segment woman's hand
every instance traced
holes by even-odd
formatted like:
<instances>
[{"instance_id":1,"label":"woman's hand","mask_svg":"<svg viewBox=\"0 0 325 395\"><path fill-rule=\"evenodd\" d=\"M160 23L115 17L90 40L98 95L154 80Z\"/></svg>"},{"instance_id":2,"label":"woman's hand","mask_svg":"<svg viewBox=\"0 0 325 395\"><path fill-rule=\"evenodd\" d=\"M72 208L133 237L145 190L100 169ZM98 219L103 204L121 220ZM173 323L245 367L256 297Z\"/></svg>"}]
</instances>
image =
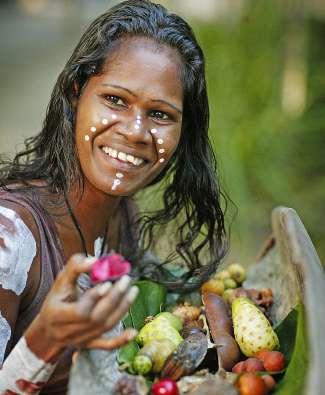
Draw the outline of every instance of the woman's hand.
<instances>
[{"instance_id":1,"label":"woman's hand","mask_svg":"<svg viewBox=\"0 0 325 395\"><path fill-rule=\"evenodd\" d=\"M111 329L122 319L137 296L138 290L136 286L130 287L130 280L129 276L124 276L113 285L108 283L100 284L86 291L78 298L77 280L80 273L89 272L95 260L78 254L71 257L63 270L57 277L51 290L45 300L39 314L28 329L25 335L28 346L37 356L48 362L55 361L60 354L66 347L89 348L97 348L109 350L122 346L128 342L136 335L136 331L132 329L125 330L122 334L111 339L106 339L99 337L105 332Z\"/></svg>"}]
</instances>

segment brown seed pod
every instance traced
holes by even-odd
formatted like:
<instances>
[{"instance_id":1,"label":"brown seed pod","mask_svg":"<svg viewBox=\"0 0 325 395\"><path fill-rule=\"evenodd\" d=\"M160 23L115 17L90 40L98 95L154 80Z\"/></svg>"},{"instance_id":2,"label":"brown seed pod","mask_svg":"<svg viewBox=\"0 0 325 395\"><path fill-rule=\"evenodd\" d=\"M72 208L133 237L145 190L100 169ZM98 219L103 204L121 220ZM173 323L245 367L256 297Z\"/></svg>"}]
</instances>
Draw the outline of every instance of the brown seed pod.
<instances>
[{"instance_id":1,"label":"brown seed pod","mask_svg":"<svg viewBox=\"0 0 325 395\"><path fill-rule=\"evenodd\" d=\"M209 327L211 336L216 347L218 355L219 369L223 368L224 369L230 371L235 364L239 360L240 354L240 350L233 336L233 329L229 311L226 303L223 298L215 294L205 293L202 296L202 300L205 307L205 313Z\"/></svg>"}]
</instances>

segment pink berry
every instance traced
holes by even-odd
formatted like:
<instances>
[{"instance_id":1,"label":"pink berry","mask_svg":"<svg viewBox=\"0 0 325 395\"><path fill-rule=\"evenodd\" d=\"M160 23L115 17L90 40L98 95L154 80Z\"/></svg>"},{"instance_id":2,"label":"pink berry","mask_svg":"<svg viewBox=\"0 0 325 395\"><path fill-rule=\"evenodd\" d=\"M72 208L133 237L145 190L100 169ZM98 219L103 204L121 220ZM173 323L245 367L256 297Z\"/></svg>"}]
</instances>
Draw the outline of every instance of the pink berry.
<instances>
[{"instance_id":1,"label":"pink berry","mask_svg":"<svg viewBox=\"0 0 325 395\"><path fill-rule=\"evenodd\" d=\"M245 371L247 372L251 372L264 371L265 369L263 365L263 362L257 358L251 357L252 358L248 358L245 362Z\"/></svg>"},{"instance_id":2,"label":"pink berry","mask_svg":"<svg viewBox=\"0 0 325 395\"><path fill-rule=\"evenodd\" d=\"M239 362L233 366L232 371L234 373L241 373L246 371L245 368L245 361L241 361Z\"/></svg>"},{"instance_id":3,"label":"pink berry","mask_svg":"<svg viewBox=\"0 0 325 395\"><path fill-rule=\"evenodd\" d=\"M92 267L90 276L93 283L96 283L106 281L115 280L125 274L129 273L131 269L131 264L123 258L123 256L117 253L113 253L108 255L107 255L100 258L94 263Z\"/></svg>"},{"instance_id":4,"label":"pink berry","mask_svg":"<svg viewBox=\"0 0 325 395\"><path fill-rule=\"evenodd\" d=\"M176 382L170 379L166 378L159 381L153 384L151 390L153 395L179 395L178 387L177 386Z\"/></svg>"}]
</instances>

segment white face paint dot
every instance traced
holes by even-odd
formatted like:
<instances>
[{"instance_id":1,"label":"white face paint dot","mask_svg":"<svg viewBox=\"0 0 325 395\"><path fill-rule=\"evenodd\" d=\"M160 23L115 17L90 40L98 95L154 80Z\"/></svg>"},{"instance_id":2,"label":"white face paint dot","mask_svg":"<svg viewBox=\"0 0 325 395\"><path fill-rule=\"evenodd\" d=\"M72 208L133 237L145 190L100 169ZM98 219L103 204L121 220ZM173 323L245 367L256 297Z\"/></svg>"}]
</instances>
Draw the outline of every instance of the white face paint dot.
<instances>
[{"instance_id":1,"label":"white face paint dot","mask_svg":"<svg viewBox=\"0 0 325 395\"><path fill-rule=\"evenodd\" d=\"M151 129L151 133L153 134L157 133L157 129Z\"/></svg>"},{"instance_id":2,"label":"white face paint dot","mask_svg":"<svg viewBox=\"0 0 325 395\"><path fill-rule=\"evenodd\" d=\"M162 158L158 160L160 161L158 162L162 163L166 160L163 158Z\"/></svg>"},{"instance_id":3,"label":"white face paint dot","mask_svg":"<svg viewBox=\"0 0 325 395\"><path fill-rule=\"evenodd\" d=\"M165 149L159 149L159 153L164 153L165 151Z\"/></svg>"},{"instance_id":4,"label":"white face paint dot","mask_svg":"<svg viewBox=\"0 0 325 395\"><path fill-rule=\"evenodd\" d=\"M105 118L102 119L102 124L105 125L109 124L108 123L108 120Z\"/></svg>"},{"instance_id":5,"label":"white face paint dot","mask_svg":"<svg viewBox=\"0 0 325 395\"><path fill-rule=\"evenodd\" d=\"M139 119L136 120L137 124L141 124L141 120Z\"/></svg>"},{"instance_id":6,"label":"white face paint dot","mask_svg":"<svg viewBox=\"0 0 325 395\"><path fill-rule=\"evenodd\" d=\"M137 119L141 119L141 116L139 115L136 116Z\"/></svg>"},{"instance_id":7,"label":"white face paint dot","mask_svg":"<svg viewBox=\"0 0 325 395\"><path fill-rule=\"evenodd\" d=\"M116 177L118 178L122 178L125 176L121 173L116 173Z\"/></svg>"},{"instance_id":8,"label":"white face paint dot","mask_svg":"<svg viewBox=\"0 0 325 395\"><path fill-rule=\"evenodd\" d=\"M115 190L117 186L121 184L121 181L118 179L114 179L112 187L112 190Z\"/></svg>"},{"instance_id":9,"label":"white face paint dot","mask_svg":"<svg viewBox=\"0 0 325 395\"><path fill-rule=\"evenodd\" d=\"M89 135L85 135L84 137L85 141L89 141L90 138Z\"/></svg>"},{"instance_id":10,"label":"white face paint dot","mask_svg":"<svg viewBox=\"0 0 325 395\"><path fill-rule=\"evenodd\" d=\"M139 129L140 127L137 123L135 126L135 129Z\"/></svg>"},{"instance_id":11,"label":"white face paint dot","mask_svg":"<svg viewBox=\"0 0 325 395\"><path fill-rule=\"evenodd\" d=\"M117 115L116 114L112 114L112 118L114 121L117 117Z\"/></svg>"},{"instance_id":12,"label":"white face paint dot","mask_svg":"<svg viewBox=\"0 0 325 395\"><path fill-rule=\"evenodd\" d=\"M161 145L162 143L163 145L163 141L160 137L157 141L157 143Z\"/></svg>"},{"instance_id":13,"label":"white face paint dot","mask_svg":"<svg viewBox=\"0 0 325 395\"><path fill-rule=\"evenodd\" d=\"M90 129L91 132L96 132L96 127L92 126Z\"/></svg>"}]
</instances>

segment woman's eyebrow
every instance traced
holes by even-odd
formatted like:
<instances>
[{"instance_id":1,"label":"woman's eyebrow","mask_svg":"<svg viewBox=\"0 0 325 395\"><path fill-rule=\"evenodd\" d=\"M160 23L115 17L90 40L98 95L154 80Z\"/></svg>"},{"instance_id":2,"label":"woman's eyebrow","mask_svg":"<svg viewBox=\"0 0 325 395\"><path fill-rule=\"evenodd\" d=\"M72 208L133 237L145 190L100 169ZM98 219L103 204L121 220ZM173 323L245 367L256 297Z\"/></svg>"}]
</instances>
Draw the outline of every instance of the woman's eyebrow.
<instances>
[{"instance_id":1,"label":"woman's eyebrow","mask_svg":"<svg viewBox=\"0 0 325 395\"><path fill-rule=\"evenodd\" d=\"M182 113L182 111L176 106L172 104L171 103L161 99L151 99L152 102L155 102L165 104L171 107L181 115Z\"/></svg>"},{"instance_id":2,"label":"woman's eyebrow","mask_svg":"<svg viewBox=\"0 0 325 395\"><path fill-rule=\"evenodd\" d=\"M178 107L174 105L169 102L162 99L151 99L152 102L161 103L169 106L179 113L181 116L182 112ZM110 87L123 90L125 91L134 97L137 97L137 95L128 89L119 85L112 84L102 83L102 86Z\"/></svg>"},{"instance_id":3,"label":"woman's eyebrow","mask_svg":"<svg viewBox=\"0 0 325 395\"><path fill-rule=\"evenodd\" d=\"M103 82L102 86L110 87L123 90L127 92L131 95L135 97L136 97L136 94L135 94L131 91L128 89L118 85L115 85L104 83Z\"/></svg>"}]
</instances>

